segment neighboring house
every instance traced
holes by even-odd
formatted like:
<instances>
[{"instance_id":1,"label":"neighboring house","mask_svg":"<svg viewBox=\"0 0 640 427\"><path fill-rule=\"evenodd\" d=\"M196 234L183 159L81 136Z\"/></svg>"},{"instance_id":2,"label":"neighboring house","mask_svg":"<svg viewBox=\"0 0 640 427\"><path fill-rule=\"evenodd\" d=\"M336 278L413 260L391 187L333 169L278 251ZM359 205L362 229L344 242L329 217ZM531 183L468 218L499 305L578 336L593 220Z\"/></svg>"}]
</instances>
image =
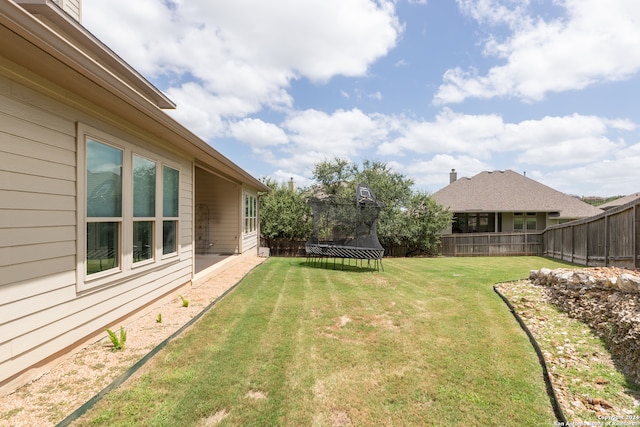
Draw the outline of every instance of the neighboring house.
<instances>
[{"instance_id":1,"label":"neighboring house","mask_svg":"<svg viewBox=\"0 0 640 427\"><path fill-rule=\"evenodd\" d=\"M192 282L206 279L219 264L244 256L258 256L258 193L269 189L161 110L176 107L170 100L80 25L80 0L0 0L0 393L33 377L44 364L89 338L104 334L104 327L112 327L136 311Z\"/></svg>"},{"instance_id":2,"label":"neighboring house","mask_svg":"<svg viewBox=\"0 0 640 427\"><path fill-rule=\"evenodd\" d=\"M457 173L452 169L449 185L433 194L434 200L454 213L452 227L444 233L488 233L538 231L543 230L548 226L599 214L603 211L588 204L575 197L560 192L527 177L510 170L502 171L486 171L469 178L457 179Z\"/></svg>"},{"instance_id":3,"label":"neighboring house","mask_svg":"<svg viewBox=\"0 0 640 427\"><path fill-rule=\"evenodd\" d=\"M640 198L640 193L636 193L621 197L598 206L599 209L608 210L618 206L621 206L628 203Z\"/></svg>"}]
</instances>

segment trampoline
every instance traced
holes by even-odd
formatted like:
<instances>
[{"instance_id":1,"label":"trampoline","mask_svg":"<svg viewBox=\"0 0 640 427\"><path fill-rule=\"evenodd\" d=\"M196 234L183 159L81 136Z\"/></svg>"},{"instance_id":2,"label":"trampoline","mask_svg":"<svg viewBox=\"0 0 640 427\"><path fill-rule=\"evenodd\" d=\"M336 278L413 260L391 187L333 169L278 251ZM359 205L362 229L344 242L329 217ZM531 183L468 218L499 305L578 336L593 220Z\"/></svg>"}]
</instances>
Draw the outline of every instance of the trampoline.
<instances>
[{"instance_id":1,"label":"trampoline","mask_svg":"<svg viewBox=\"0 0 640 427\"><path fill-rule=\"evenodd\" d=\"M356 189L355 198L349 203L341 202L330 196L309 198L309 203L313 212L313 232L305 246L307 258L307 263L319 263L328 267L330 258L333 258L333 264L335 269L337 259L341 259L343 269L345 261L360 260L361 267L365 259L370 270L381 268L384 272L382 261L384 250L377 237L377 220L383 204L376 199L371 189L367 185L359 184Z\"/></svg>"}]
</instances>

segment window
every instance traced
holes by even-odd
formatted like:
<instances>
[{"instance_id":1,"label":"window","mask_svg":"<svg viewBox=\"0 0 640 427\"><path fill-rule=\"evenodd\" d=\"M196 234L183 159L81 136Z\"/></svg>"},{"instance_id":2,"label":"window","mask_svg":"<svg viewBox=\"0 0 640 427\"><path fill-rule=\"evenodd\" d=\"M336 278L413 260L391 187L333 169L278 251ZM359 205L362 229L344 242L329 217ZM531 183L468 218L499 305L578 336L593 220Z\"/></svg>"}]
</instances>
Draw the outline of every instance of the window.
<instances>
[{"instance_id":1,"label":"window","mask_svg":"<svg viewBox=\"0 0 640 427\"><path fill-rule=\"evenodd\" d=\"M534 212L527 212L526 214L521 212L515 212L514 215L514 231L525 231L525 226L527 231L535 231L537 228L537 214Z\"/></svg>"},{"instance_id":2,"label":"window","mask_svg":"<svg viewBox=\"0 0 640 427\"><path fill-rule=\"evenodd\" d=\"M526 222L526 229L529 231L535 231L537 228L537 216L535 212L529 212L527 213Z\"/></svg>"},{"instance_id":3,"label":"window","mask_svg":"<svg viewBox=\"0 0 640 427\"><path fill-rule=\"evenodd\" d=\"M524 229L524 220L523 213L521 212L516 212L518 213L514 213L514 231L523 231Z\"/></svg>"},{"instance_id":4,"label":"window","mask_svg":"<svg viewBox=\"0 0 640 427\"><path fill-rule=\"evenodd\" d=\"M257 198L255 195L247 194L245 192L244 203L244 227L243 231L245 234L255 232L257 231Z\"/></svg>"},{"instance_id":5,"label":"window","mask_svg":"<svg viewBox=\"0 0 640 427\"><path fill-rule=\"evenodd\" d=\"M123 151L115 147L101 143L89 138L86 143L86 267L86 274L93 274L108 270L121 268L121 234L123 218L122 211L122 185Z\"/></svg>"},{"instance_id":6,"label":"window","mask_svg":"<svg viewBox=\"0 0 640 427\"><path fill-rule=\"evenodd\" d=\"M453 220L452 229L453 233L474 233L478 232L483 233L495 231L495 213L459 213L454 216Z\"/></svg>"},{"instance_id":7,"label":"window","mask_svg":"<svg viewBox=\"0 0 640 427\"><path fill-rule=\"evenodd\" d=\"M178 242L179 218L179 191L180 171L173 161L86 126L78 124L78 182L85 184L78 187L78 286L80 290L111 283L143 269L154 268L161 263L174 262L180 249Z\"/></svg>"},{"instance_id":8,"label":"window","mask_svg":"<svg viewBox=\"0 0 640 427\"><path fill-rule=\"evenodd\" d=\"M177 229L179 210L179 171L167 166L163 166L163 255L165 255L177 252Z\"/></svg>"},{"instance_id":9,"label":"window","mask_svg":"<svg viewBox=\"0 0 640 427\"><path fill-rule=\"evenodd\" d=\"M153 259L155 254L154 247L154 240L156 201L156 162L134 154L133 157L133 262L136 263Z\"/></svg>"}]
</instances>

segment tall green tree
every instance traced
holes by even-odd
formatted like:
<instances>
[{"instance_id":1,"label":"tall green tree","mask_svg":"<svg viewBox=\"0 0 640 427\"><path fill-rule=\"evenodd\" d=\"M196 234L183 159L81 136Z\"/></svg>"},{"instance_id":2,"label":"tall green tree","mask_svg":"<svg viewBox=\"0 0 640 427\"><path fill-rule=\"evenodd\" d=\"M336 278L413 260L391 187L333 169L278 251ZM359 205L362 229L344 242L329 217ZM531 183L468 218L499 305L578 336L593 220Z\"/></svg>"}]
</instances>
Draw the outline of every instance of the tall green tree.
<instances>
[{"instance_id":1,"label":"tall green tree","mask_svg":"<svg viewBox=\"0 0 640 427\"><path fill-rule=\"evenodd\" d=\"M271 190L270 192L260 196L260 230L268 245L275 239L306 240L310 234L312 229L312 217L311 210L304 197L302 191L291 187L285 183L280 183L272 179L263 179L263 181Z\"/></svg>"},{"instance_id":2,"label":"tall green tree","mask_svg":"<svg viewBox=\"0 0 640 427\"><path fill-rule=\"evenodd\" d=\"M422 192L413 192L414 181L410 178L392 170L385 162L365 160L360 166L343 159L336 158L318 163L314 168L313 177L317 184L316 193L324 193L338 202L347 204L355 202L355 187L360 183L370 186L378 200L384 204L378 220L378 237L383 246L396 245L406 245L411 253L420 251L435 255L440 241L440 232L448 226L451 220L451 214L435 202L429 194Z\"/></svg>"},{"instance_id":3,"label":"tall green tree","mask_svg":"<svg viewBox=\"0 0 640 427\"><path fill-rule=\"evenodd\" d=\"M357 183L363 183L369 186L373 191L376 198L384 204L378 220L378 238L383 245L389 245L393 243L403 243L396 238L403 232L402 228L404 224L403 220L405 208L409 203L413 192L412 188L414 181L404 175L394 171L385 163L377 161L364 161L361 166L357 168L356 179Z\"/></svg>"},{"instance_id":4,"label":"tall green tree","mask_svg":"<svg viewBox=\"0 0 640 427\"><path fill-rule=\"evenodd\" d=\"M414 253L419 251L424 252L429 255L437 255L439 247L441 231L450 225L452 218L452 213L439 204L428 194L424 192L417 192L412 195L406 208L403 212L401 223L403 223L402 230L401 239L408 249L408 254Z\"/></svg>"}]
</instances>

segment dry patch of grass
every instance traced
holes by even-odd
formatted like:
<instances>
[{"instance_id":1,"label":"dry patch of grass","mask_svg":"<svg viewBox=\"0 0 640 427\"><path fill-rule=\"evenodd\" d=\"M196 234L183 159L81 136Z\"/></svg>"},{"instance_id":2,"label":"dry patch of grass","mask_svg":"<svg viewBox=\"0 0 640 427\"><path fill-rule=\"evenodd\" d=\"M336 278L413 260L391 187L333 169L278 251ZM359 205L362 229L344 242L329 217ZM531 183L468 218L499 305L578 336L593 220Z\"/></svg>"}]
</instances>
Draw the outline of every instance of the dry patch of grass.
<instances>
[{"instance_id":1,"label":"dry patch of grass","mask_svg":"<svg viewBox=\"0 0 640 427\"><path fill-rule=\"evenodd\" d=\"M228 417L229 413L228 411L223 409L217 412L213 415L206 418L197 423L197 427L211 427L216 426L221 423L224 419Z\"/></svg>"}]
</instances>

